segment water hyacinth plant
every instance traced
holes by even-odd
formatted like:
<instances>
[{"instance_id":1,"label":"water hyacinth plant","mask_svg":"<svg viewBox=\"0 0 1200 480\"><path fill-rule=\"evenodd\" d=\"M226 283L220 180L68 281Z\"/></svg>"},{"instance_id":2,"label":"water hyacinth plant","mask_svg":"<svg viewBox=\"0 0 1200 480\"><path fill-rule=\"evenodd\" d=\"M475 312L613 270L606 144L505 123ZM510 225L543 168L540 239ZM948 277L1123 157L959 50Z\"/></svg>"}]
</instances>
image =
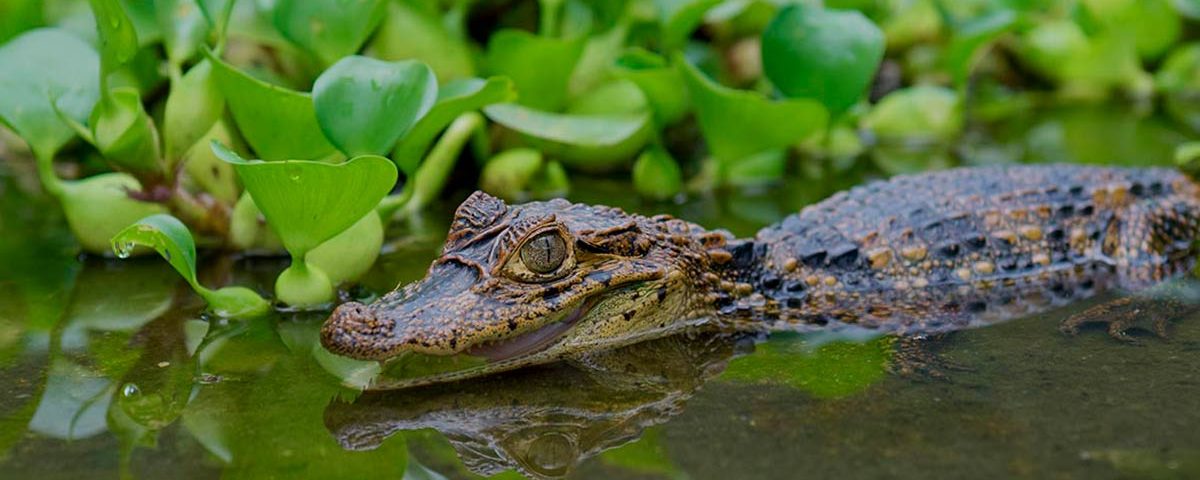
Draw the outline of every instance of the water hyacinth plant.
<instances>
[{"instance_id":1,"label":"water hyacinth plant","mask_svg":"<svg viewBox=\"0 0 1200 480\"><path fill-rule=\"evenodd\" d=\"M372 267L389 233L400 231L447 190L482 189L511 201L566 196L572 183L599 176L627 178L646 201L670 201L683 195L772 183L791 173L810 175L852 167L859 157L883 174L916 171L954 164L953 144L968 129L968 108L984 119L1017 114L1012 106L1036 100L1011 78L1028 74L1043 86L1039 95L1084 102L1117 94L1145 98L1161 92L1169 114L1195 127L1198 46L1184 43L1183 23L1200 12L1187 1L1079 0L1042 2L917 0L912 2L723 2L711 0L536 1L342 0L67 0L0 4L0 123L27 144L44 190L56 199L82 250L96 255L162 253L218 315L239 316L263 311L247 290L209 290L195 280L196 249L291 257L271 296L292 308L322 307Z\"/></svg>"}]
</instances>

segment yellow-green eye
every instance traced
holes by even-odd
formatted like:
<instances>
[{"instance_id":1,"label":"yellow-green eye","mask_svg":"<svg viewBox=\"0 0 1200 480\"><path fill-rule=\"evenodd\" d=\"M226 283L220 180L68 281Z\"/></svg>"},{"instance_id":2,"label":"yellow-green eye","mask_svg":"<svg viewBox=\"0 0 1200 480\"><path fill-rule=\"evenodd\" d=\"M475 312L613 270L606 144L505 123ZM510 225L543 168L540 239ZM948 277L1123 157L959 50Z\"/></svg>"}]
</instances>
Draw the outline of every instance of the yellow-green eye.
<instances>
[{"instance_id":1,"label":"yellow-green eye","mask_svg":"<svg viewBox=\"0 0 1200 480\"><path fill-rule=\"evenodd\" d=\"M553 272L561 266L567 257L567 246L560 233L549 231L538 235L526 242L520 249L519 255L526 268L536 273L545 274Z\"/></svg>"}]
</instances>

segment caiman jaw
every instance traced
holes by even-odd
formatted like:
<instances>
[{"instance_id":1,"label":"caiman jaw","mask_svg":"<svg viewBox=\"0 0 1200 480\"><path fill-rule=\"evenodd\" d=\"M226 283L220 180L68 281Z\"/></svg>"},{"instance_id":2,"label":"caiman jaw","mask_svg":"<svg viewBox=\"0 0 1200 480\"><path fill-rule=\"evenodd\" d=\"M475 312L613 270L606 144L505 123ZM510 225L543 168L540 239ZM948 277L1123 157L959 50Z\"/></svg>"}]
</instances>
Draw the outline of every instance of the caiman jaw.
<instances>
[{"instance_id":1,"label":"caiman jaw","mask_svg":"<svg viewBox=\"0 0 1200 480\"><path fill-rule=\"evenodd\" d=\"M498 361L510 359L541 350L554 344L559 340L585 316L595 302L590 298L585 300L565 313L558 314L559 318L552 320L543 326L532 331L512 338L493 342L488 342L468 348L465 353L474 356L484 357L492 361Z\"/></svg>"}]
</instances>

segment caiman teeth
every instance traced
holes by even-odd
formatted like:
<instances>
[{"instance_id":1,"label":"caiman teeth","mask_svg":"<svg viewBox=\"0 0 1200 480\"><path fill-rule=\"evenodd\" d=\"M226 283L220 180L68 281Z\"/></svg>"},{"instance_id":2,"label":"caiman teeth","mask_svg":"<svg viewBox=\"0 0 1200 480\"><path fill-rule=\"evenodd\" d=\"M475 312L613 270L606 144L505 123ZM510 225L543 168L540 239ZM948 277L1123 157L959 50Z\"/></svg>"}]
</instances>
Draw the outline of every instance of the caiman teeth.
<instances>
[{"instance_id":1,"label":"caiman teeth","mask_svg":"<svg viewBox=\"0 0 1200 480\"><path fill-rule=\"evenodd\" d=\"M590 307L591 302L585 301L572 310L560 320L551 322L530 332L508 339L495 342L490 342L470 347L466 352L469 355L483 357L495 362L514 358L541 350L551 345L573 327L584 315Z\"/></svg>"}]
</instances>

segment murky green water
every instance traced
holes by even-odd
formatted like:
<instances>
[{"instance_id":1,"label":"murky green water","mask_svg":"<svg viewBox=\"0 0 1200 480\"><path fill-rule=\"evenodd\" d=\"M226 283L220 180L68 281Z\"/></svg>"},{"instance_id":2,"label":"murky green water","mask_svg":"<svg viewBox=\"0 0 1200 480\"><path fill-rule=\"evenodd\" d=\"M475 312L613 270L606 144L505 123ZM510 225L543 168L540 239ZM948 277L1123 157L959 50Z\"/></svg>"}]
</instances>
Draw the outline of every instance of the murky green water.
<instances>
[{"instance_id":1,"label":"murky green water","mask_svg":"<svg viewBox=\"0 0 1200 480\"><path fill-rule=\"evenodd\" d=\"M1141 333L1142 346L1121 345L1094 329L1072 338L1056 331L1061 319L1104 298L987 328L956 333L927 344L924 351L936 353L944 380L927 374L893 375L886 368L900 348L888 338L846 343L818 336L778 335L770 339L700 335L665 339L563 364L521 371L474 382L363 396L339 386L316 342L323 314L283 314L255 322L210 322L199 314L201 306L169 267L157 259L127 261L80 259L53 205L37 195L20 165L0 164L0 478L459 478L477 475L569 475L581 478L896 478L1200 478L1200 316L1176 319L1169 342ZM1077 109L1042 113L1034 119L973 136L957 153L977 161L1070 161L1135 165L1168 163L1173 145L1188 137L1163 121L1122 110ZM576 181L572 200L612 204L645 213L666 212L744 236L872 173L856 167L826 180L800 181L755 193L696 198L682 205L645 205L629 197L627 186L615 181ZM440 245L451 203L401 232L364 284L364 292L380 292L420 276ZM276 259L202 258L206 284L233 282L266 290L282 264Z\"/></svg>"}]
</instances>

